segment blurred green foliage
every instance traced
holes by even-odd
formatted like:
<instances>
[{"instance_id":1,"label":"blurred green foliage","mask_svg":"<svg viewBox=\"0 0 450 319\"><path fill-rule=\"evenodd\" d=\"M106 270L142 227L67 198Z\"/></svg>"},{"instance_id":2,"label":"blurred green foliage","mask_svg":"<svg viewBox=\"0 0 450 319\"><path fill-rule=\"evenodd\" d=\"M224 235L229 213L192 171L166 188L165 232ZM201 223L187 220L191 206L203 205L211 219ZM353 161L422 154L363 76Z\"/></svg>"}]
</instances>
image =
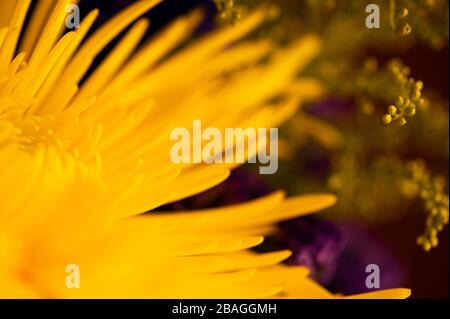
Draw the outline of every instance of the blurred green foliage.
<instances>
[{"instance_id":1,"label":"blurred green foliage","mask_svg":"<svg viewBox=\"0 0 450 319\"><path fill-rule=\"evenodd\" d=\"M338 101L345 106L331 117L314 110L318 103L305 106L283 129L281 155L284 161L278 174L271 177L273 183L285 187L292 193L312 191L333 191L340 199L332 213L337 218L361 218L370 222L385 222L399 217L415 198L423 201L426 218L424 233L418 237L417 243L427 250L437 245L437 235L448 222L449 213L446 180L448 173L448 97L442 96L433 87L411 77L415 70L403 64L400 58L390 59L384 58L406 55L417 46L426 46L437 52L448 46L448 0L375 0L367 1L341 0L281 0L268 2L278 8L279 18L266 24L255 36L269 37L281 46L304 34L315 33L322 38L323 48L319 56L303 74L320 80L325 88L324 99ZM262 4L258 0L214 0L224 23L238 23L239 17ZM366 12L364 7L370 3L379 4L381 15L381 29L369 29L365 27ZM442 69L434 72L448 72Z\"/></svg>"}]
</instances>

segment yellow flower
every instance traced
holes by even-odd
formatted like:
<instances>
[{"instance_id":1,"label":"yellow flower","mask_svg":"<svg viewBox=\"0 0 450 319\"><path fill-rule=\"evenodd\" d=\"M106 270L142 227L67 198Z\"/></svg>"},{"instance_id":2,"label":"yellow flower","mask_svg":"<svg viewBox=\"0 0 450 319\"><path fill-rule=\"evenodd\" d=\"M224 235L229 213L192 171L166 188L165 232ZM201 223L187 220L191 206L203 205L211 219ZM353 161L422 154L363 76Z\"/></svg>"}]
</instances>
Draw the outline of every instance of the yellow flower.
<instances>
[{"instance_id":1,"label":"yellow flower","mask_svg":"<svg viewBox=\"0 0 450 319\"><path fill-rule=\"evenodd\" d=\"M110 41L159 1L139 1L123 11L82 42L99 12L91 11L76 31L62 35L69 1L39 1L19 44L19 38L31 0L3 0L0 19L0 54L0 262L0 296L57 298L100 297L148 298L181 297L287 297L328 298L334 296L309 278L304 267L285 267L279 263L290 255L287 251L259 254L247 250L261 243L263 236L271 232L275 222L316 211L332 205L336 199L331 195L317 194L287 199L279 192L249 203L217 209L171 214L145 213L163 204L198 193L224 180L231 169L223 165L174 165L169 160L169 130L198 119L214 127L265 127L276 126L290 116L301 101L311 95L317 86L309 80L294 80L296 74L317 52L320 43L313 37L307 37L276 53L267 41L239 43L240 39L266 18L266 9L260 9L234 27L216 31L185 48L179 49L202 16L197 12L176 21L135 52L149 22L144 19L137 21L102 63L82 82L94 59ZM78 265L80 272L80 289L66 288L66 265ZM373 293L370 297L406 297L410 290L396 289ZM268 64L257 63L265 57L270 57Z\"/></svg>"}]
</instances>

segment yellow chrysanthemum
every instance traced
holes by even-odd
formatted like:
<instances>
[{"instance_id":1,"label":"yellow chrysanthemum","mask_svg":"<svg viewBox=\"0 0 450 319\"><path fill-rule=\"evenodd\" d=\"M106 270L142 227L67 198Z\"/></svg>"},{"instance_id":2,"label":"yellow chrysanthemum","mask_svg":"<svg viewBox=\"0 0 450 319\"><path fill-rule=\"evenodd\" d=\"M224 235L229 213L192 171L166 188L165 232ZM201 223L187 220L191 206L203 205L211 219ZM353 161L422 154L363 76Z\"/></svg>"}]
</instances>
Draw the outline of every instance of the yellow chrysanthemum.
<instances>
[{"instance_id":1,"label":"yellow chrysanthemum","mask_svg":"<svg viewBox=\"0 0 450 319\"><path fill-rule=\"evenodd\" d=\"M259 24L266 17L266 9L259 10L235 27L217 31L183 49L177 50L201 17L198 12L178 20L133 54L148 26L146 19L136 22L108 56L82 84L78 86L96 56L114 38L137 18L156 4L155 0L139 1L116 16L82 43L98 12L90 12L77 30L62 35L68 1L39 1L20 44L19 40L30 0L3 0L0 28L0 224L0 297L76 298L81 297L159 297L287 297L328 298L334 296L308 278L306 268L284 266L279 263L290 255L285 251L257 255L247 249L259 244L277 221L313 212L331 206L336 199L331 195L320 194L284 199L283 193L275 193L255 201L231 207L173 214L144 213L161 205L202 191L222 181L228 176L229 168L222 165L174 165L169 160L169 132L172 127L185 126L193 119L201 119L206 125L218 127L263 127L276 126L292 114L298 104L318 89L314 82L294 79L296 74L315 54L320 46L316 38L308 37L273 55L270 43L263 41L238 44L238 40ZM68 264L80 265L81 285L79 289L68 289L65 284ZM407 297L409 290L395 289L364 295L368 297ZM271 59L265 64L255 63L268 55Z\"/></svg>"}]
</instances>

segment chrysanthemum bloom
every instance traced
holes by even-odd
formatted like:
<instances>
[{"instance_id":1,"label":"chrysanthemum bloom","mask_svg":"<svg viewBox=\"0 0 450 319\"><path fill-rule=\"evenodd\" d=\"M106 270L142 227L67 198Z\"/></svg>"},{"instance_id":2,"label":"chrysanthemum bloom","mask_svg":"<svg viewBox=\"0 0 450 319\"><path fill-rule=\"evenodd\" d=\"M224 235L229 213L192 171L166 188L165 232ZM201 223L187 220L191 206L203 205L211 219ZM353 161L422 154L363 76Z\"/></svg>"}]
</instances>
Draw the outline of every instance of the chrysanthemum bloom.
<instances>
[{"instance_id":1,"label":"chrysanthemum bloom","mask_svg":"<svg viewBox=\"0 0 450 319\"><path fill-rule=\"evenodd\" d=\"M201 119L205 125L217 127L270 127L280 124L315 87L310 81L294 80L298 70L314 56L319 46L318 39L307 37L272 55L271 45L264 41L240 44L236 42L261 22L267 15L265 9L257 11L236 27L218 31L182 49L178 49L201 17L196 13L178 20L133 54L148 25L146 19L136 22L103 62L82 82L93 60L106 45L137 18L158 2L153 0L136 2L84 40L85 35L97 16L97 11L90 12L77 30L63 35L67 1L39 1L26 30L22 31L30 0L3 0L0 19L0 51L0 240L0 295L4 297L42 297L46 298L87 297L163 298L168 297L291 297L326 298L334 296L308 278L306 268L285 266L278 264L290 255L287 251L257 254L247 250L259 244L277 221L323 209L333 204L336 199L331 195L319 194L287 199L279 192L249 203L212 210L169 214L145 213L164 204L202 191L224 180L229 168L219 165L175 165L169 161L169 128L188 125L194 119ZM66 265L78 264L80 271L80 288L66 288ZM401 289L374 293L372 297L406 297L410 291ZM270 55L269 63L256 63Z\"/></svg>"}]
</instances>

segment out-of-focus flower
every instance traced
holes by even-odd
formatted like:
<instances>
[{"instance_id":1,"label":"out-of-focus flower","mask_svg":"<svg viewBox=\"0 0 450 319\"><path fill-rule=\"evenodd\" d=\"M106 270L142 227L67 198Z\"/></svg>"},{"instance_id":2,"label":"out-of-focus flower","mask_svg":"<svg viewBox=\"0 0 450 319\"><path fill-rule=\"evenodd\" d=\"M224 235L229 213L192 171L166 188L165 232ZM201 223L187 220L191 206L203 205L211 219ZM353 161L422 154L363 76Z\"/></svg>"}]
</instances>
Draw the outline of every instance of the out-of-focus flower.
<instances>
[{"instance_id":1,"label":"out-of-focus flower","mask_svg":"<svg viewBox=\"0 0 450 319\"><path fill-rule=\"evenodd\" d=\"M346 222L336 223L336 226L344 238L345 244L336 261L336 267L333 278L327 283L326 287L336 293L349 294L361 291L372 291L374 289L366 286L366 279L368 275L366 271L366 267L373 264L378 266L380 271L380 289L386 289L398 286L404 284L406 275L403 266L398 260L380 240L369 232L365 227L360 224Z\"/></svg>"},{"instance_id":2,"label":"out-of-focus flower","mask_svg":"<svg viewBox=\"0 0 450 319\"><path fill-rule=\"evenodd\" d=\"M366 270L367 265L376 264L382 273L380 277L380 287L384 289L402 285L404 281L404 274L402 268L394 256L374 237L370 235L368 231L356 223L340 222L332 222L311 215L281 223L281 230L274 238L275 246L291 249L293 254L288 261L290 264L307 266L311 271L310 276L329 289L338 293L350 294L362 291L372 291L366 284L367 275Z\"/></svg>"},{"instance_id":3,"label":"out-of-focus flower","mask_svg":"<svg viewBox=\"0 0 450 319\"><path fill-rule=\"evenodd\" d=\"M276 235L279 244L293 251L293 255L290 259L290 263L294 264L307 266L311 271L311 277L318 281L323 285L327 285L334 278L338 259L345 245L345 241L344 237L338 229L332 222L317 218L307 216L303 218L298 218L282 224L280 233Z\"/></svg>"}]
</instances>

